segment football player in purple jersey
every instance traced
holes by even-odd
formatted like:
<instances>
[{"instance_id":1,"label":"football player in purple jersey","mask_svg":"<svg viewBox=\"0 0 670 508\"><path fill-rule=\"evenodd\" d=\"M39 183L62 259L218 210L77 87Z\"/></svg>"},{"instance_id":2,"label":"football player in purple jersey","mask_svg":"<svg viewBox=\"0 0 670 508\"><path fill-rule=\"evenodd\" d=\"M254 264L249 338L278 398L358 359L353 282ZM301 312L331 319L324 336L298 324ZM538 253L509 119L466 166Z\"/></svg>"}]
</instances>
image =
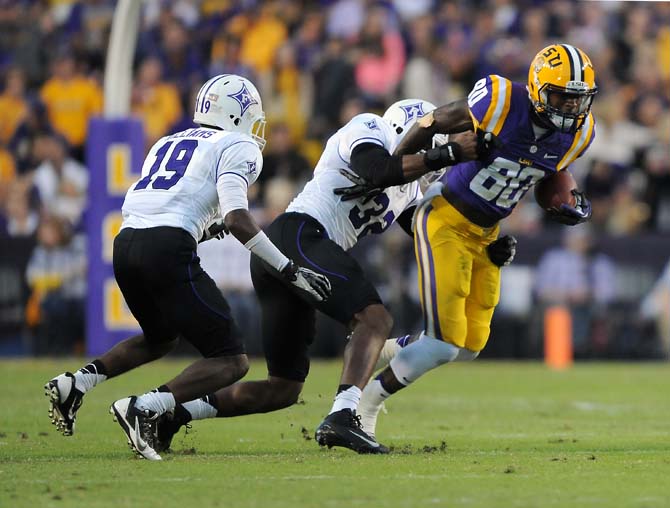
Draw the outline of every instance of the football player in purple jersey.
<instances>
[{"instance_id":1,"label":"football player in purple jersey","mask_svg":"<svg viewBox=\"0 0 670 508\"><path fill-rule=\"evenodd\" d=\"M438 108L418 121L396 150L397 154L414 153L437 133L448 134L469 130L488 132L497 137L497 146L483 157L453 166L427 192L414 217L415 251L419 269L419 286L425 326L421 335L388 340L380 357L380 367L390 361L389 365L365 387L359 407L363 428L368 435L375 437L377 417L385 399L413 382L426 372L444 363L475 359L488 341L491 320L500 294L500 265L495 263L488 247L498 238L499 222L509 215L528 189L544 178L566 169L571 163L585 152L595 136L595 121L590 111L593 98L597 91L594 70L589 58L582 50L567 44L554 44L541 50L530 64L528 84L516 83L497 75L489 75L477 81L467 98ZM563 224L574 225L591 219L591 205L582 192L573 189L574 205L565 204L549 212L550 217ZM503 247L514 249L515 240L509 237Z\"/></svg>"}]
</instances>

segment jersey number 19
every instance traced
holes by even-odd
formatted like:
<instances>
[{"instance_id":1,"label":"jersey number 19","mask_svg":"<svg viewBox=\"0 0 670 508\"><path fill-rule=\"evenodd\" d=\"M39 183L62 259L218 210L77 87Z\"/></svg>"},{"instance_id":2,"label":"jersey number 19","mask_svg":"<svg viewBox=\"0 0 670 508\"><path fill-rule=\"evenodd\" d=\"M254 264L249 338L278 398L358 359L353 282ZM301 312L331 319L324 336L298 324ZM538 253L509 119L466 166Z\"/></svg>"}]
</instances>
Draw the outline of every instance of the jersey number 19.
<instances>
[{"instance_id":1,"label":"jersey number 19","mask_svg":"<svg viewBox=\"0 0 670 508\"><path fill-rule=\"evenodd\" d=\"M178 142L171 151L169 158L165 161L167 155L174 142L169 141L162 145L156 153L156 160L145 177L138 181L134 189L135 191L140 190L147 189L151 183L151 189L158 189L167 190L174 186L183 176L190 162L194 152L198 145L198 140L186 139ZM173 173L168 176L157 176L158 170L163 170L163 173Z\"/></svg>"}]
</instances>

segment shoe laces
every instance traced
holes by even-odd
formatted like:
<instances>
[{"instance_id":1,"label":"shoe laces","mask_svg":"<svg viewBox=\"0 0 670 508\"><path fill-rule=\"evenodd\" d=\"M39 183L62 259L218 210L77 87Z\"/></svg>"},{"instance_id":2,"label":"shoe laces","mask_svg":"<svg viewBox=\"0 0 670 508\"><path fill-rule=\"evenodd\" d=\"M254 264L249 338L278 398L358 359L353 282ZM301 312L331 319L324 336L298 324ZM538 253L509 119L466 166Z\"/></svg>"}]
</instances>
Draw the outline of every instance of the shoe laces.
<instances>
[{"instance_id":1,"label":"shoe laces","mask_svg":"<svg viewBox=\"0 0 670 508\"><path fill-rule=\"evenodd\" d=\"M351 414L351 422L358 428L362 428L361 415L358 415L355 410L352 410L350 414Z\"/></svg>"},{"instance_id":2,"label":"shoe laces","mask_svg":"<svg viewBox=\"0 0 670 508\"><path fill-rule=\"evenodd\" d=\"M140 428L144 438L153 446L154 440L157 435L157 425L158 415L152 411L145 409L144 411L140 411L141 418L140 419Z\"/></svg>"}]
</instances>

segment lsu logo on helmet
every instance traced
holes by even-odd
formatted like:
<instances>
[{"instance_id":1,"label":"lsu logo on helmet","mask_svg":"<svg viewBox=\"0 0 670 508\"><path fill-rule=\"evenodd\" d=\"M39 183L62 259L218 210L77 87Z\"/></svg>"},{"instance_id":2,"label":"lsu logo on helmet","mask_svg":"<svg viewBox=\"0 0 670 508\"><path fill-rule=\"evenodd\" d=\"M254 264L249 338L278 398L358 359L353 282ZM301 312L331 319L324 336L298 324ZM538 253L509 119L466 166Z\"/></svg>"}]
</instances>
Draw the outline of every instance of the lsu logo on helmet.
<instances>
[{"instance_id":1,"label":"lsu logo on helmet","mask_svg":"<svg viewBox=\"0 0 670 508\"><path fill-rule=\"evenodd\" d=\"M590 58L580 49L568 44L555 44L546 47L537 53L530 66L529 71L527 88L531 102L536 113L558 130L565 132L574 132L582 126L590 111L593 97L597 92L597 87L595 83L595 73ZM558 99L576 101L574 107L569 110L551 104L553 94L560 96Z\"/></svg>"}]
</instances>

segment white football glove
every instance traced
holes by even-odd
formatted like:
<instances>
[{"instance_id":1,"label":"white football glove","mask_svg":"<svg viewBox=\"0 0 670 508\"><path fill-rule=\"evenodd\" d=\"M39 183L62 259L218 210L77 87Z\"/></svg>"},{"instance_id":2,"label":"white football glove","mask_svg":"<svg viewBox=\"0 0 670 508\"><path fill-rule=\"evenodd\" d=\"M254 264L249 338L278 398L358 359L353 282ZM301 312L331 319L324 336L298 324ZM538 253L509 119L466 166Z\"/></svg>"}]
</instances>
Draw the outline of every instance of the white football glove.
<instances>
[{"instance_id":1,"label":"white football glove","mask_svg":"<svg viewBox=\"0 0 670 508\"><path fill-rule=\"evenodd\" d=\"M325 276L308 269L295 264L293 261L289 260L289 263L280 272L284 278L294 286L310 294L315 300L319 302L327 300L331 293L331 285L329 279Z\"/></svg>"},{"instance_id":2,"label":"white football glove","mask_svg":"<svg viewBox=\"0 0 670 508\"><path fill-rule=\"evenodd\" d=\"M223 239L225 235L229 233L228 229L226 227L222 218L215 220L208 225L205 229L201 238L198 243L201 243L209 240L213 238L219 239Z\"/></svg>"}]
</instances>

